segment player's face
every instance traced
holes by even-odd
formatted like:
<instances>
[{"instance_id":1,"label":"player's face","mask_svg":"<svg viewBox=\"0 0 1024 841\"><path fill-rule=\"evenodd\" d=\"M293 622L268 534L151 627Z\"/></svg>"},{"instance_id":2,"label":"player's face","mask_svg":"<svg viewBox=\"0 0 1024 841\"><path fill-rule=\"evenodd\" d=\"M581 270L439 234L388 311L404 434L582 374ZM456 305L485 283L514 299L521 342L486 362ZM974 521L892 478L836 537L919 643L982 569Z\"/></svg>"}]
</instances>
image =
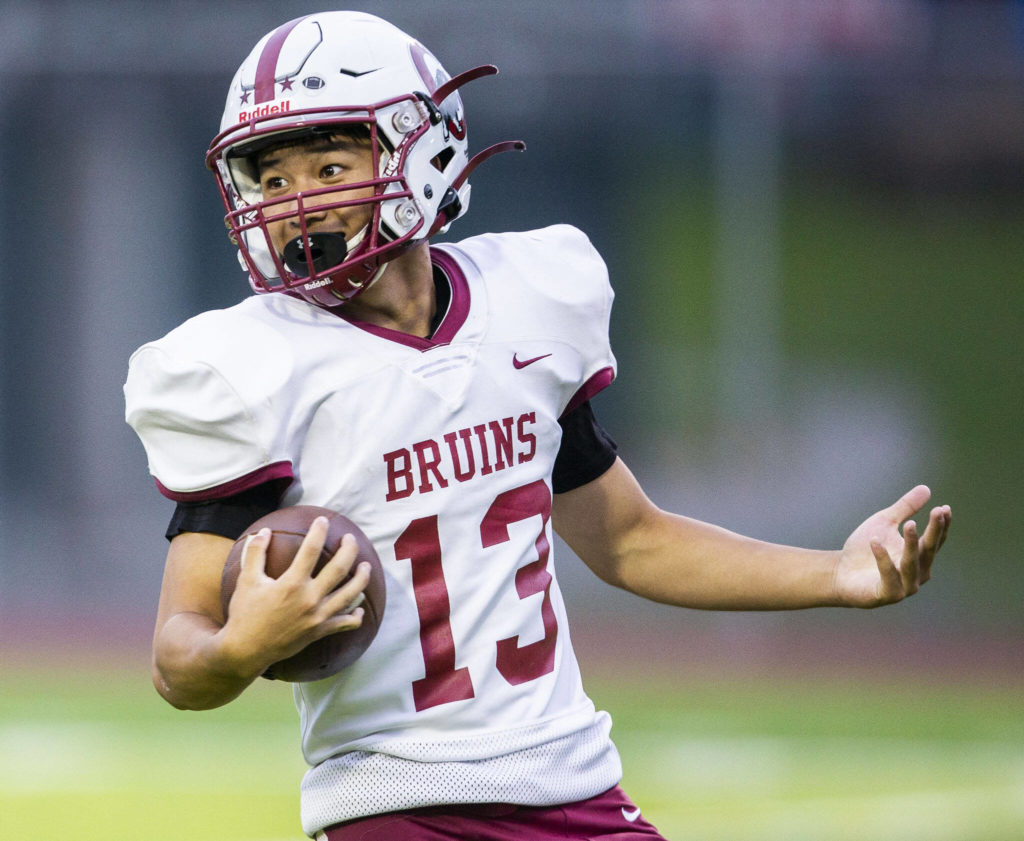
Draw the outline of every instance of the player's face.
<instances>
[{"instance_id":1,"label":"player's face","mask_svg":"<svg viewBox=\"0 0 1024 841\"><path fill-rule=\"evenodd\" d=\"M263 153L258 161L263 198L269 200L302 192L369 181L376 175L374 157L370 142L344 137L276 147ZM375 190L372 186L358 189L338 190L307 198L303 201L307 230L312 233L342 233L349 241L370 222L373 214L373 205L369 203L346 207L318 209L318 206L372 196ZM288 242L301 234L301 224L298 215L267 224L273 245L279 255ZM272 207L269 214L276 216L296 209L297 201L288 201Z\"/></svg>"}]
</instances>

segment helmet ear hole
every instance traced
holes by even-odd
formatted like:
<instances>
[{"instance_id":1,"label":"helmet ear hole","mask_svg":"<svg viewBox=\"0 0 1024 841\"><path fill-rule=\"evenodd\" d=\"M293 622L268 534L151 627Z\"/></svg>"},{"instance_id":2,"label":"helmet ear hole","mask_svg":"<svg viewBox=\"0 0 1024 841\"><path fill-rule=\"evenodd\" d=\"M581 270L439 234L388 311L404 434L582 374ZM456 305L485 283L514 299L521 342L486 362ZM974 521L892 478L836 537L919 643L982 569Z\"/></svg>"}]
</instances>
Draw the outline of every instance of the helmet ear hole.
<instances>
[{"instance_id":1,"label":"helmet ear hole","mask_svg":"<svg viewBox=\"0 0 1024 841\"><path fill-rule=\"evenodd\" d=\"M446 147L431 160L431 164L439 171L444 172L444 171L455 155L455 151L450 147Z\"/></svg>"}]
</instances>

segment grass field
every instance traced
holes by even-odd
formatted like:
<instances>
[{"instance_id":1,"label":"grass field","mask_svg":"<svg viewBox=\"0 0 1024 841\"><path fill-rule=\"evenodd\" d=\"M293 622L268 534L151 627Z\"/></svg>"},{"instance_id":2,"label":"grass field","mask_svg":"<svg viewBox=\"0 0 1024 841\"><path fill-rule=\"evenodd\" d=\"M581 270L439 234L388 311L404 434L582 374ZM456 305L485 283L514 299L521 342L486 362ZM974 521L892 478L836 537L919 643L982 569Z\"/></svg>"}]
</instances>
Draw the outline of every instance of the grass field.
<instances>
[{"instance_id":1,"label":"grass field","mask_svg":"<svg viewBox=\"0 0 1024 841\"><path fill-rule=\"evenodd\" d=\"M1020 841L1024 836L1024 692L1020 688L973 685L817 683L801 680L756 685L706 676L683 683L615 680L599 677L589 683L594 700L614 714L614 734L624 758L626 789L668 838L677 840L880 841ZM296 718L286 686L262 682L228 708L204 713L179 713L158 700L143 672L101 669L60 676L7 668L0 693L0 840L73 839L77 841L298 841L297 788L303 766L298 753Z\"/></svg>"}]
</instances>

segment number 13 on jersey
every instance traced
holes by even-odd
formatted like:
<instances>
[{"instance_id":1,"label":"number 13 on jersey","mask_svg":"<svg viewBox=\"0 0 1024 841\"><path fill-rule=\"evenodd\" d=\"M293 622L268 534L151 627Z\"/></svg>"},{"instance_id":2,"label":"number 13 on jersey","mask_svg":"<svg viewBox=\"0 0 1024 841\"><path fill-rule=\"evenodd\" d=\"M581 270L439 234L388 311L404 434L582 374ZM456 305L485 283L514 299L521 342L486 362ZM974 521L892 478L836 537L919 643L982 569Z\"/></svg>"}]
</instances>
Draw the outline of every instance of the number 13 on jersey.
<instances>
[{"instance_id":1,"label":"number 13 on jersey","mask_svg":"<svg viewBox=\"0 0 1024 841\"><path fill-rule=\"evenodd\" d=\"M475 690L467 667L457 667L457 647L450 620L451 607L443 563L443 548L440 541L437 515L414 519L395 542L396 559L412 564L412 583L420 625L420 639L426 676L412 683L415 710L420 711L446 703L473 698ZM509 541L509 526L535 516L541 516L541 528L535 542L537 560L520 567L515 575L515 588L520 599L543 592L541 607L544 638L520 647L518 635L496 641L496 669L510 685L520 685L553 671L558 628L550 594L552 578L547 569L550 547L546 534L552 503L550 491L543 479L498 494L479 522L480 546L485 558L487 550Z\"/></svg>"}]
</instances>

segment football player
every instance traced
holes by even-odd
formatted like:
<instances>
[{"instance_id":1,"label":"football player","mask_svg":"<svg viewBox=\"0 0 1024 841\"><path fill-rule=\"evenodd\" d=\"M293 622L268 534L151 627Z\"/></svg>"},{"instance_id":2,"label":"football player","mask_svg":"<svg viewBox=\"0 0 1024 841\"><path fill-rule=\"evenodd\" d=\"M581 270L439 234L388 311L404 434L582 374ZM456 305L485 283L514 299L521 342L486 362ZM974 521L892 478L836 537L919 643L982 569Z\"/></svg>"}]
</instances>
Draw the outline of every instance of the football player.
<instances>
[{"instance_id":1,"label":"football player","mask_svg":"<svg viewBox=\"0 0 1024 841\"><path fill-rule=\"evenodd\" d=\"M566 225L522 233L490 234L443 246L428 242L468 210L470 171L488 155L523 145L503 142L470 158L460 86L495 70L488 65L452 78L420 43L381 19L355 12L331 12L294 19L262 37L236 74L207 161L219 184L231 236L255 293L232 308L201 314L132 355L126 387L127 419L142 440L160 492L178 503L167 533L170 540L154 638L153 676L159 693L177 708L206 709L230 702L274 663L324 635L360 625L361 611L348 609L368 580L364 567L334 593L356 556L349 539L317 577L269 579L262 571L267 532L251 539L226 621L220 605L220 574L233 540L256 518L285 505L312 504L343 512L371 537L386 572L388 605L374 642L358 661L333 678L294 685L308 770L301 787L302 826L309 836L331 841L360 838L623 839L661 837L619 787L621 768L606 713L597 710L582 688L552 554L552 529L607 583L660 602L706 609L787 609L826 605L870 607L902 600L923 585L951 521L948 506L934 507L921 535L911 518L930 497L922 485L862 523L838 551L813 551L765 543L659 509L648 499L593 413L590 399L612 382L617 368L607 337L612 294L604 264L584 234ZM326 524L317 520L300 551L319 552Z\"/></svg>"}]
</instances>

